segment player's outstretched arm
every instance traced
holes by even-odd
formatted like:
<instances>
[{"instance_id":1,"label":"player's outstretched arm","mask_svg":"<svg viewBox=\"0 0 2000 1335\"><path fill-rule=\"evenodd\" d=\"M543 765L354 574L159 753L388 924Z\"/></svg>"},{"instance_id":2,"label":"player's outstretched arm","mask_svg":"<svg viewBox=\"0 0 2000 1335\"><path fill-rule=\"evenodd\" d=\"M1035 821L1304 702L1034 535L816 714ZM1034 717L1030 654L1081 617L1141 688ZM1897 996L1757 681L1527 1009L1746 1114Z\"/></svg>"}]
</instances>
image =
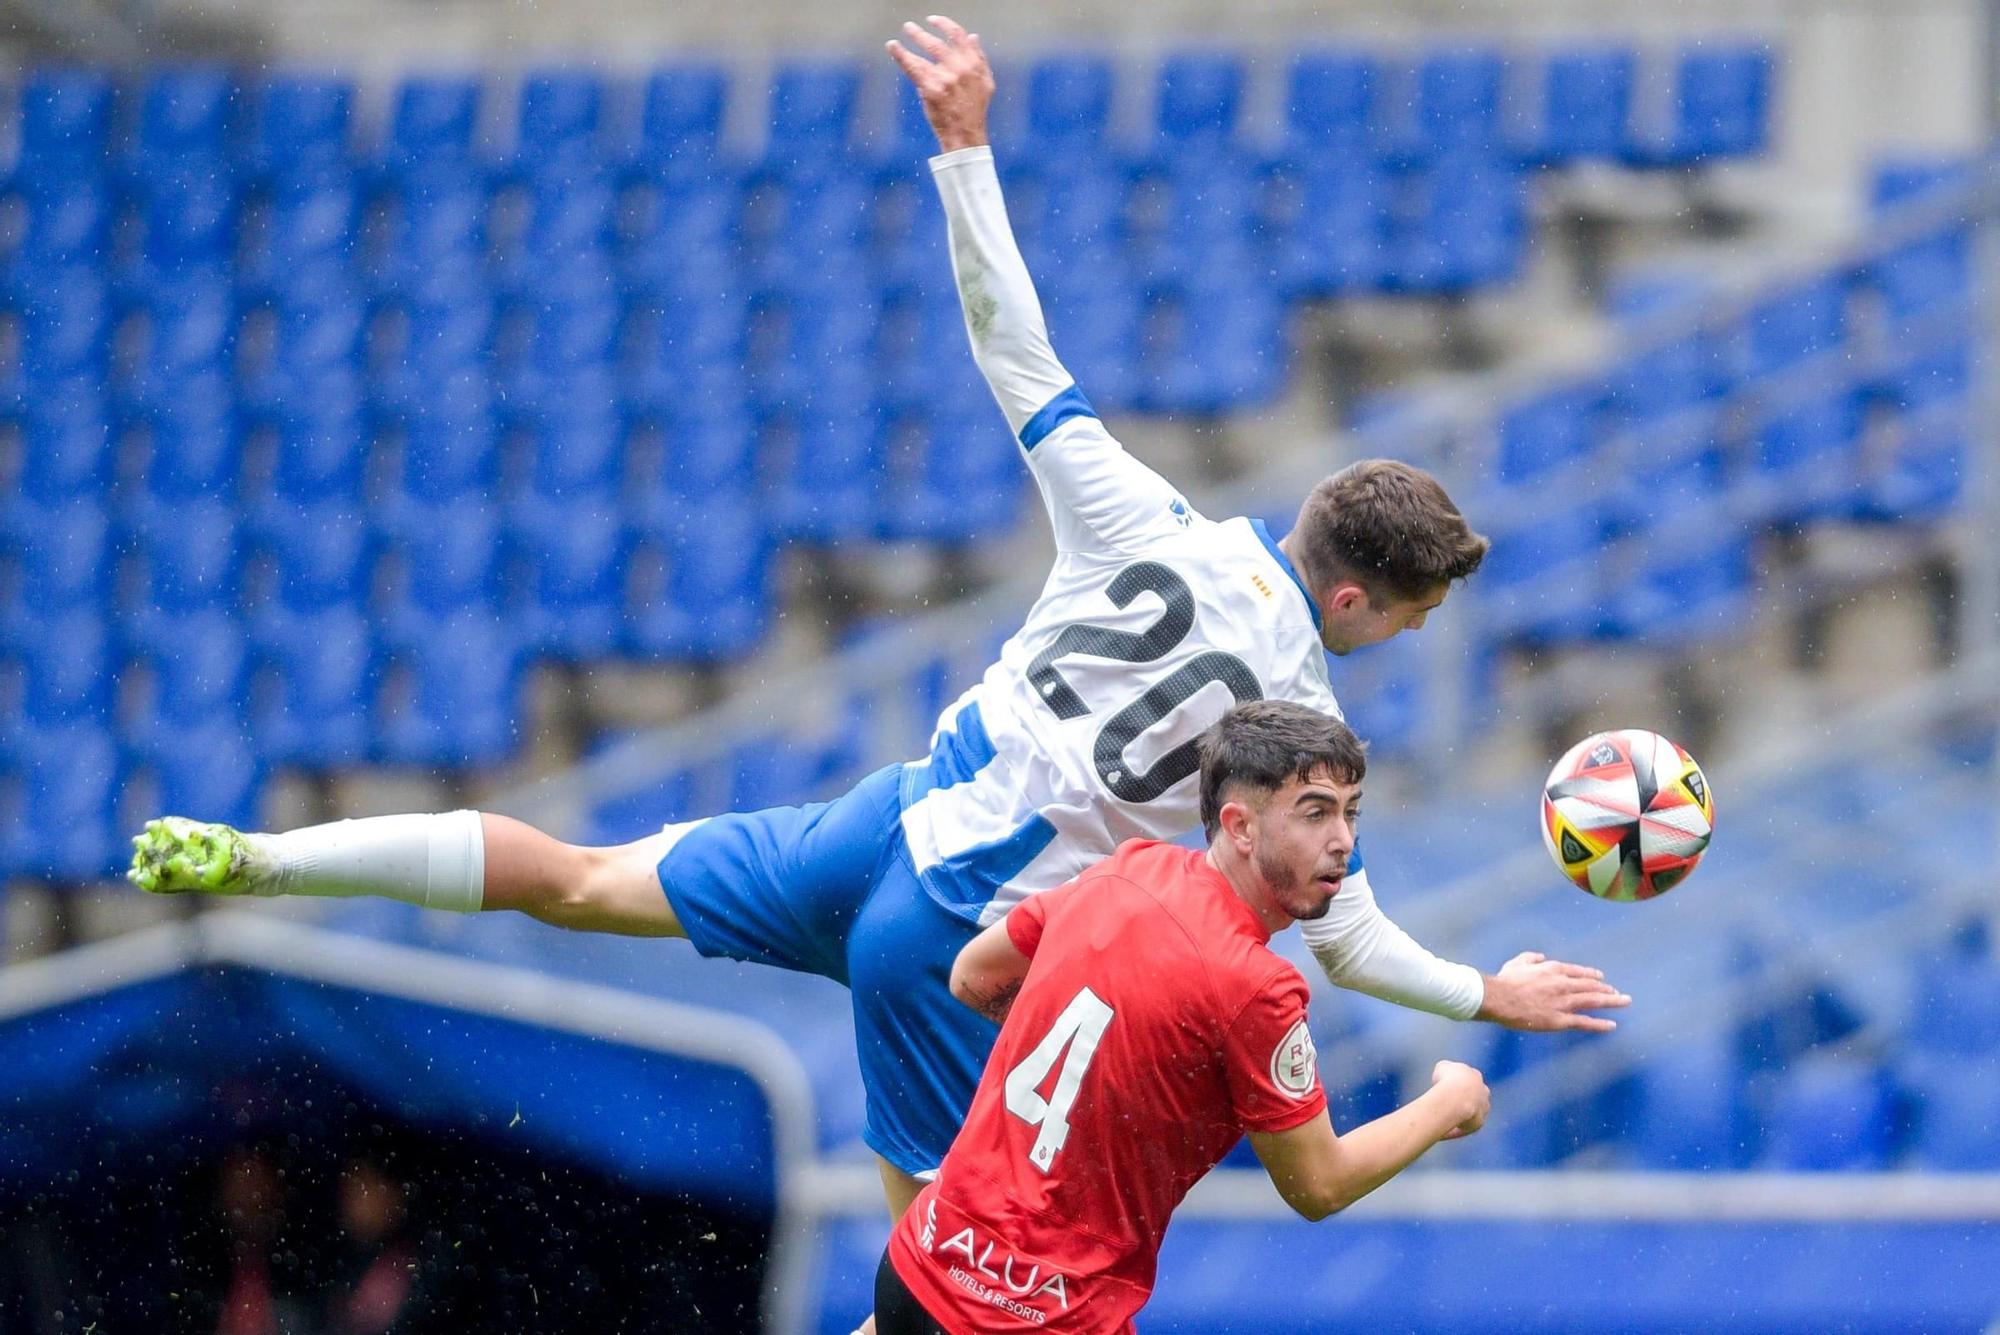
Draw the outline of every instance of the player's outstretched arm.
<instances>
[{"instance_id":1,"label":"player's outstretched arm","mask_svg":"<svg viewBox=\"0 0 2000 1335\"><path fill-rule=\"evenodd\" d=\"M1431 1089L1409 1103L1344 1135L1336 1134L1326 1113L1287 1131L1250 1134L1252 1145L1282 1197L1302 1216L1316 1221L1347 1207L1391 1179L1438 1142L1477 1132L1488 1113L1489 1094L1480 1071L1461 1063L1441 1060L1434 1066Z\"/></svg>"},{"instance_id":2,"label":"player's outstretched arm","mask_svg":"<svg viewBox=\"0 0 2000 1335\"><path fill-rule=\"evenodd\" d=\"M1011 935L1008 924L1004 919L989 926L963 948L955 960L950 981L951 991L958 1000L997 1023L1004 1021L1025 979L1030 963L1029 956L1020 949Z\"/></svg>"},{"instance_id":3,"label":"player's outstretched arm","mask_svg":"<svg viewBox=\"0 0 2000 1335\"><path fill-rule=\"evenodd\" d=\"M1605 981L1602 970L1549 959L1537 952L1521 952L1507 962L1497 974L1483 975L1483 1001L1476 1017L1518 1030L1541 1032L1568 1030L1610 1031L1617 1027L1614 1020L1587 1012L1627 1007L1632 999Z\"/></svg>"},{"instance_id":4,"label":"player's outstretched arm","mask_svg":"<svg viewBox=\"0 0 2000 1335\"><path fill-rule=\"evenodd\" d=\"M1471 966L1447 961L1427 950L1380 910L1364 873L1349 877L1324 918L1302 924L1302 935L1330 982L1408 1007L1456 1019L1482 1019L1520 1030L1542 1032L1566 1030L1608 1031L1616 1028L1615 1021L1589 1012L1626 1007L1631 999L1604 980L1602 971L1525 953L1514 958L1496 974L1484 975Z\"/></svg>"},{"instance_id":5,"label":"player's outstretched arm","mask_svg":"<svg viewBox=\"0 0 2000 1335\"><path fill-rule=\"evenodd\" d=\"M978 38L947 17L933 16L936 32L915 23L904 24L905 41L887 43L890 54L914 86L944 153L931 164L947 217L952 262L974 356L1017 436L1050 403L1074 387L1074 380L1052 351L1040 302L1008 220L988 146L987 113L995 82Z\"/></svg>"}]
</instances>

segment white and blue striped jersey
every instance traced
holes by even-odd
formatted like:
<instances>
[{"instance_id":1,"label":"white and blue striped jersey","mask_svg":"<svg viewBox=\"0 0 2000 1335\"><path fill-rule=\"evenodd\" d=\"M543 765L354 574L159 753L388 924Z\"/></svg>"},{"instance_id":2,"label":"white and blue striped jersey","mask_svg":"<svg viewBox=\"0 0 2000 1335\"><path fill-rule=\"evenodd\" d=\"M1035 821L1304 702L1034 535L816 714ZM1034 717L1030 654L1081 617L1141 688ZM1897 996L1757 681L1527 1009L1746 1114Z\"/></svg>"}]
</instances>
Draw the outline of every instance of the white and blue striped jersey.
<instances>
[{"instance_id":1,"label":"white and blue striped jersey","mask_svg":"<svg viewBox=\"0 0 2000 1335\"><path fill-rule=\"evenodd\" d=\"M1052 519L1057 551L1050 577L1022 626L981 680L942 714L929 757L904 768L902 828L916 872L934 898L969 920L989 924L1026 896L1063 884L1131 838L1171 839L1199 825L1196 738L1236 700L1283 698L1338 716L1313 600L1261 521L1207 519L1111 436L1052 352L1035 292L1009 227L989 148L946 154L931 163L949 222L953 265L976 358L1016 435ZM1327 920L1310 925L1315 954L1356 962L1355 977L1334 980L1445 1014L1471 1015L1483 986L1475 970L1438 961L1381 917L1357 860Z\"/></svg>"}]
</instances>

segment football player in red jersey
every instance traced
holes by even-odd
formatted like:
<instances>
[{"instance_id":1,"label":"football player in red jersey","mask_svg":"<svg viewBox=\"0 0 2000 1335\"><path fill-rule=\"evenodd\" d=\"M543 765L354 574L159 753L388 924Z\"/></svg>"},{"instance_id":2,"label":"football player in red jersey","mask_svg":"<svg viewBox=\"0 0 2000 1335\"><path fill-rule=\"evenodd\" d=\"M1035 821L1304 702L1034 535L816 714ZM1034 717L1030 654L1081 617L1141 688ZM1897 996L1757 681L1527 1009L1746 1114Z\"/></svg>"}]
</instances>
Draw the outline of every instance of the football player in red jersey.
<instances>
[{"instance_id":1,"label":"football player in red jersey","mask_svg":"<svg viewBox=\"0 0 2000 1335\"><path fill-rule=\"evenodd\" d=\"M1456 1061L1437 1062L1429 1091L1394 1112L1339 1136L1330 1123L1306 1016L1308 986L1295 968L1267 947L1273 932L1325 913L1340 889L1354 841L1366 757L1345 723L1300 705L1269 700L1236 706L1201 740L1201 812L1208 851L1135 840L1066 886L1028 899L964 947L952 975L953 993L1004 1024L965 1124L938 1173L896 1227L876 1280L879 1335L1033 1330L1124 1332L1151 1292L1158 1248L1173 1208L1246 1132L1284 1199L1308 1219L1321 1219L1375 1189L1439 1141L1478 1130L1489 1099L1481 1073Z\"/></svg>"}]
</instances>

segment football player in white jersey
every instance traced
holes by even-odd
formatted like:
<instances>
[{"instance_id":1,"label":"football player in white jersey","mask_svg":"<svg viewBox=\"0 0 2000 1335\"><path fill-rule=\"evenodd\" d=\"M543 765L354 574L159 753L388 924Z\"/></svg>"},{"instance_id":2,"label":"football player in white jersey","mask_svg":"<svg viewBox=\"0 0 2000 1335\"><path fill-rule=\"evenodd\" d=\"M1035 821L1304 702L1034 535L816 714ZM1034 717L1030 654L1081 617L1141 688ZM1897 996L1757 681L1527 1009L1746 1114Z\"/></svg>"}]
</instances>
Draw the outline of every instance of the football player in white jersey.
<instances>
[{"instance_id":1,"label":"football player in white jersey","mask_svg":"<svg viewBox=\"0 0 2000 1335\"><path fill-rule=\"evenodd\" d=\"M866 1140L878 1155L892 1211L899 1215L952 1142L997 1030L949 994L950 966L963 944L1021 898L1060 885L1131 837L1173 838L1198 824L1196 738L1235 701L1276 697L1338 714L1324 659L1421 627L1453 583L1474 573L1487 548L1432 477L1403 464L1370 460L1316 486L1283 540L1246 518L1211 522L1113 440L1050 348L1040 306L1008 223L985 132L993 79L976 37L945 18L933 30L910 24L889 51L916 86L944 151L931 165L948 219L952 259L975 355L1016 435L1054 523L1057 557L1043 593L994 666L942 716L928 757L879 770L832 803L714 816L613 849L570 846L509 817L472 812L376 817L265 835L168 816L137 837L131 880L156 893L376 895L454 911L513 909L568 929L689 938L698 952L823 974L850 986L867 1101ZM1612 1020L1588 1013L1628 1002L1595 971L1524 952L1491 975L1434 957L1377 908L1357 851L1324 918L1306 927L1311 948L1334 983L1426 1011L1534 1030L1611 1029Z\"/></svg>"}]
</instances>

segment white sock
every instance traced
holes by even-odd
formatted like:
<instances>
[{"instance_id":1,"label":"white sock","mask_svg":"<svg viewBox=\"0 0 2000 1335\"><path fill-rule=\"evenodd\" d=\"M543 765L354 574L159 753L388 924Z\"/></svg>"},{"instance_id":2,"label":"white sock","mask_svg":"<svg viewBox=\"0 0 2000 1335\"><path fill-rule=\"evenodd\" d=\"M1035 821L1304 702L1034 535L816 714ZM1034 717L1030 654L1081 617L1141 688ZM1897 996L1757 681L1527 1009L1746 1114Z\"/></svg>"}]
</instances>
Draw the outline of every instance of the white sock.
<instances>
[{"instance_id":1,"label":"white sock","mask_svg":"<svg viewBox=\"0 0 2000 1335\"><path fill-rule=\"evenodd\" d=\"M462 810L443 814L392 815L339 821L282 833L249 836L261 856L252 884L257 895L374 896L395 899L428 908L470 913L482 908L484 867L483 828L479 812Z\"/></svg>"}]
</instances>

